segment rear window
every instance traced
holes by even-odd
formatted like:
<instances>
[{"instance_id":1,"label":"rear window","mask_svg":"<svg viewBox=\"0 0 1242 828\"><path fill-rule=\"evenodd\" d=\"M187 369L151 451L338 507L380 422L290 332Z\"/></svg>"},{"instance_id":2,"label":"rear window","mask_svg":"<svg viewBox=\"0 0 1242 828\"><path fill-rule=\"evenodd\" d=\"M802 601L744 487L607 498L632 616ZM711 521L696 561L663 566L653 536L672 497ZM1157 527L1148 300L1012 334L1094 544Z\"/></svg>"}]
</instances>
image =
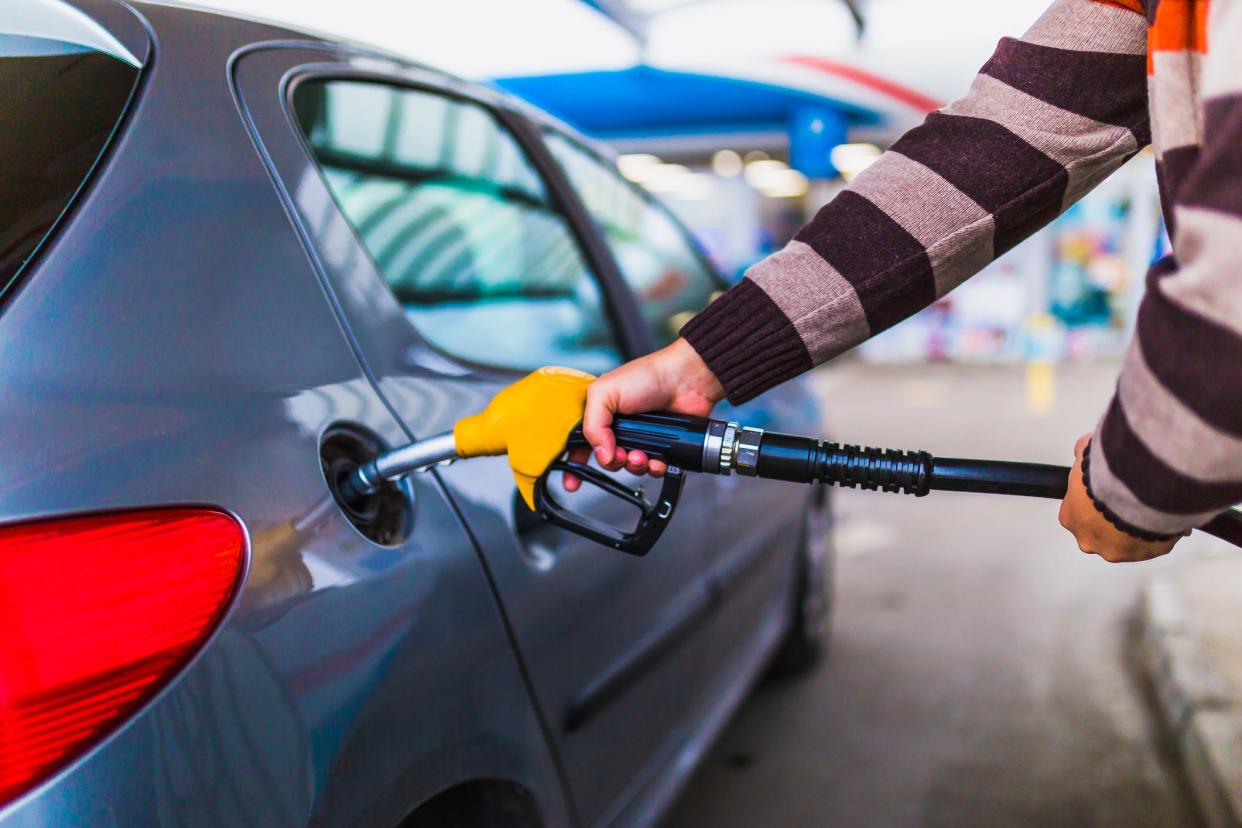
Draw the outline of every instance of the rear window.
<instances>
[{"instance_id":1,"label":"rear window","mask_svg":"<svg viewBox=\"0 0 1242 828\"><path fill-rule=\"evenodd\" d=\"M97 164L123 114L140 72L138 62L100 29L66 6L46 0L18 0L16 14L0 22L0 263L0 297L9 288L52 231Z\"/></svg>"}]
</instances>

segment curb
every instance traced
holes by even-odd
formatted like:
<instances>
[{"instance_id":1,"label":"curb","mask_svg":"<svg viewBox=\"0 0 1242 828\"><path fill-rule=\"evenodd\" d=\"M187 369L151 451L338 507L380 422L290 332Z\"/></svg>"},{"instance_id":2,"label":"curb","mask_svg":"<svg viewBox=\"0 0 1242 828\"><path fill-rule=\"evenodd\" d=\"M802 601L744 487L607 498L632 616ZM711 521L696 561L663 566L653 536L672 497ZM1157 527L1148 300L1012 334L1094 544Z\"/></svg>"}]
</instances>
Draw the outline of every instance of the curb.
<instances>
[{"instance_id":1,"label":"curb","mask_svg":"<svg viewBox=\"0 0 1242 828\"><path fill-rule=\"evenodd\" d=\"M1152 682L1160 714L1174 739L1187 777L1206 824L1212 828L1242 828L1242 702L1206 656L1186 621L1185 608L1194 604L1185 602L1176 583L1159 579L1149 584L1142 594L1139 618L1139 660Z\"/></svg>"}]
</instances>

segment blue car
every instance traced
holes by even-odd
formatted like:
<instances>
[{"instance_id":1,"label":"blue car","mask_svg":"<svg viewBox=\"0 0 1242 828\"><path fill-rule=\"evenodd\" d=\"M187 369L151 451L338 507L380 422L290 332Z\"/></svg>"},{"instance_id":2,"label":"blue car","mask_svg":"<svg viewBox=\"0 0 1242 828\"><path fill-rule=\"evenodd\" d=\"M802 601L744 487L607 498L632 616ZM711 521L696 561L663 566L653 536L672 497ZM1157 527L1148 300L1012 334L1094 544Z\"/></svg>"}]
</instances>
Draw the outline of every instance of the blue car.
<instances>
[{"instance_id":1,"label":"blue car","mask_svg":"<svg viewBox=\"0 0 1242 828\"><path fill-rule=\"evenodd\" d=\"M0 764L0 827L62 825L626 826L656 823L747 692L769 667L806 668L820 650L830 566L823 489L703 475L690 480L675 520L649 556L635 559L547 525L521 503L504 458L470 460L393 483L365 509L342 512L328 490L335 468L451 426L521 374L547 363L600 372L664 344L724 286L671 213L621 177L603 150L554 120L497 90L347 43L203 11L113 0L11 0L0 20ZM821 411L796 382L721 417L792 433L821 431ZM602 520L622 521L616 500L585 490L565 500Z\"/></svg>"}]
</instances>

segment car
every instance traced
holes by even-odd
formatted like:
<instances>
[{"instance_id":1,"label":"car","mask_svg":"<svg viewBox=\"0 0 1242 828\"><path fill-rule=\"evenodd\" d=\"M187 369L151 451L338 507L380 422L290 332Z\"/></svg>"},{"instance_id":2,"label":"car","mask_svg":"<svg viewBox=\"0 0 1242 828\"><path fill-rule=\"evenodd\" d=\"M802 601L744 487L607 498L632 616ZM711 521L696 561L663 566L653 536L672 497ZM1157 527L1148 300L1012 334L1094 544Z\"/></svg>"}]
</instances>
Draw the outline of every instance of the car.
<instances>
[{"instance_id":1,"label":"car","mask_svg":"<svg viewBox=\"0 0 1242 828\"><path fill-rule=\"evenodd\" d=\"M509 94L361 46L194 8L113 0L16 0L0 22L0 158L0 435L0 828L31 825L624 826L656 823L752 685L772 666L805 668L820 649L831 559L824 489L695 475L665 536L645 558L628 556L548 525L523 505L503 457L463 461L393 483L364 508L342 509L330 493L335 470L412 439L445 431L523 373L547 363L599 372L665 344L724 284L671 212L619 175L608 152ZM794 382L720 416L768 429L818 433L823 413L808 389ZM613 499L585 489L564 501L603 520L624 520Z\"/></svg>"}]
</instances>

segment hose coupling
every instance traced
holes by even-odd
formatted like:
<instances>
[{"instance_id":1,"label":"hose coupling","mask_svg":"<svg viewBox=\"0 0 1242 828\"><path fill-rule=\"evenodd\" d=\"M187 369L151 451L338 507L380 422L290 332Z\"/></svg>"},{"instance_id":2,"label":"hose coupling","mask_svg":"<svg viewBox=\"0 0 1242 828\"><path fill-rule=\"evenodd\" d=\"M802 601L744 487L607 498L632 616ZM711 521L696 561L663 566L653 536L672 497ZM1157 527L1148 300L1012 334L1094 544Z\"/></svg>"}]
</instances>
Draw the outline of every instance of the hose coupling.
<instances>
[{"instance_id":1,"label":"hose coupling","mask_svg":"<svg viewBox=\"0 0 1242 828\"><path fill-rule=\"evenodd\" d=\"M764 433L764 429L747 426L739 432L736 449L733 456L733 466L740 475L752 477L757 477L759 457Z\"/></svg>"}]
</instances>

